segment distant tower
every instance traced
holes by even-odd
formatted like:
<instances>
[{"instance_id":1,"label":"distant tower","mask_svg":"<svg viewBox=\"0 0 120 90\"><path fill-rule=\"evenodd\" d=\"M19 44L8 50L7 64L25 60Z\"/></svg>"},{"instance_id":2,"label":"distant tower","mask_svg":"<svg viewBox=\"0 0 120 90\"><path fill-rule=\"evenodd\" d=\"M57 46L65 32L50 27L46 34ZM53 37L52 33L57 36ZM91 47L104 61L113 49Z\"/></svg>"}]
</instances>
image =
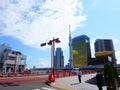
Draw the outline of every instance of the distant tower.
<instances>
[{"instance_id":1,"label":"distant tower","mask_svg":"<svg viewBox=\"0 0 120 90\"><path fill-rule=\"evenodd\" d=\"M71 29L70 28L71 28L69 24L69 63L69 64L71 68L73 66L73 62L72 57L73 59L72 54L72 46L71 33Z\"/></svg>"}]
</instances>

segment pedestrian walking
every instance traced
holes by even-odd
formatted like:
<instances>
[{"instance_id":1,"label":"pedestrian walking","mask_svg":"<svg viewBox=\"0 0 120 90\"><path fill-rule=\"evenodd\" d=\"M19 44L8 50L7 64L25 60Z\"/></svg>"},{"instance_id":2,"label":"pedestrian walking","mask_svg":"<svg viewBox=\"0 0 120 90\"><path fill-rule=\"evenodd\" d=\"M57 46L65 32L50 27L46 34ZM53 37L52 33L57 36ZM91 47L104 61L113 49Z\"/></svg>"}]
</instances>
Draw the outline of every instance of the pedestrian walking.
<instances>
[{"instance_id":1,"label":"pedestrian walking","mask_svg":"<svg viewBox=\"0 0 120 90\"><path fill-rule=\"evenodd\" d=\"M78 74L78 78L80 84L81 82L82 73L80 69L79 69Z\"/></svg>"},{"instance_id":2,"label":"pedestrian walking","mask_svg":"<svg viewBox=\"0 0 120 90\"><path fill-rule=\"evenodd\" d=\"M96 84L99 90L104 90L102 89L103 83L103 75L99 72L101 71L97 71L96 78Z\"/></svg>"}]
</instances>

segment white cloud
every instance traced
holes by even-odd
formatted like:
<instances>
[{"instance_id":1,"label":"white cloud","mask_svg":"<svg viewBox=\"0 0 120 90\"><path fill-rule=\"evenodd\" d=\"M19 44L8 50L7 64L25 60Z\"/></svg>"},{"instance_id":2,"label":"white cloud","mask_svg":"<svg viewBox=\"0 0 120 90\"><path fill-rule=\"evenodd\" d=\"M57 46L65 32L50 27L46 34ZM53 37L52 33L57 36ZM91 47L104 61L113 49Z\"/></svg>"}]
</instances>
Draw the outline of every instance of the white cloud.
<instances>
[{"instance_id":1,"label":"white cloud","mask_svg":"<svg viewBox=\"0 0 120 90\"><path fill-rule=\"evenodd\" d=\"M93 0L92 5L91 3L91 7L96 7L100 2L100 0Z\"/></svg>"},{"instance_id":2,"label":"white cloud","mask_svg":"<svg viewBox=\"0 0 120 90\"><path fill-rule=\"evenodd\" d=\"M31 59L33 57L31 56L27 56L27 59Z\"/></svg>"},{"instance_id":3,"label":"white cloud","mask_svg":"<svg viewBox=\"0 0 120 90\"><path fill-rule=\"evenodd\" d=\"M93 40L90 40L91 52L92 57L95 57L95 48L94 50L95 46L94 48L95 39L91 39Z\"/></svg>"},{"instance_id":4,"label":"white cloud","mask_svg":"<svg viewBox=\"0 0 120 90\"><path fill-rule=\"evenodd\" d=\"M51 65L50 61L51 62L52 61L47 58L39 58L38 65L39 68L42 67L46 68L44 67L50 67Z\"/></svg>"},{"instance_id":5,"label":"white cloud","mask_svg":"<svg viewBox=\"0 0 120 90\"><path fill-rule=\"evenodd\" d=\"M116 39L112 38L114 44L117 45L115 44L120 44L120 40L118 39Z\"/></svg>"},{"instance_id":6,"label":"white cloud","mask_svg":"<svg viewBox=\"0 0 120 90\"><path fill-rule=\"evenodd\" d=\"M68 42L68 27L70 23L71 25L71 30L74 31L76 27L80 27L84 25L84 21L86 21L86 15L83 15L82 13L83 9L82 4L80 1L76 0L48 0L44 1L32 0L20 0L22 1L16 0L17 1L10 0L6 1L1 1L0 8L0 12L2 12L0 15L0 21L4 27L5 28L1 28L2 30L1 35L8 35L16 38L23 42L25 44L34 47L39 48L40 43L45 42L46 42L54 37L59 37L61 41L61 45L64 47L66 47Z\"/></svg>"},{"instance_id":7,"label":"white cloud","mask_svg":"<svg viewBox=\"0 0 120 90\"><path fill-rule=\"evenodd\" d=\"M115 54L117 59L117 63L120 64L120 51L116 51Z\"/></svg>"},{"instance_id":8,"label":"white cloud","mask_svg":"<svg viewBox=\"0 0 120 90\"><path fill-rule=\"evenodd\" d=\"M120 40L118 39L112 38L115 50L116 60L117 58L117 64L120 64L120 50L119 46L120 44Z\"/></svg>"},{"instance_id":9,"label":"white cloud","mask_svg":"<svg viewBox=\"0 0 120 90\"><path fill-rule=\"evenodd\" d=\"M27 61L27 66L28 64L27 68L33 68L35 66L37 68L42 68L51 67L51 62L50 64L51 60L47 58L40 58L36 59L33 63L33 59L30 59L28 63Z\"/></svg>"},{"instance_id":10,"label":"white cloud","mask_svg":"<svg viewBox=\"0 0 120 90\"><path fill-rule=\"evenodd\" d=\"M84 23L87 19L86 20L86 15L83 14L83 7L81 1L77 0L19 0L2 0L0 4L0 35L7 36L11 36L18 39L24 44L32 47L39 48L40 48L40 44L44 42L47 42L54 37L57 38L57 37L60 38L61 43L57 44L56 45L66 49L67 46L68 48L69 23L71 26L71 31L73 32L77 27L81 27L85 25ZM44 67L48 66L49 67L51 63L48 63L51 61L47 59L45 63L43 63L41 59L36 59L36 62L32 62L32 57L28 57L28 59L29 59L27 63L30 67L34 65L37 67ZM47 47L51 48L48 46L47 46L43 48L42 46L41 50Z\"/></svg>"},{"instance_id":11,"label":"white cloud","mask_svg":"<svg viewBox=\"0 0 120 90\"><path fill-rule=\"evenodd\" d=\"M95 39L91 39L93 40L90 40L90 44L92 51L94 48Z\"/></svg>"}]
</instances>

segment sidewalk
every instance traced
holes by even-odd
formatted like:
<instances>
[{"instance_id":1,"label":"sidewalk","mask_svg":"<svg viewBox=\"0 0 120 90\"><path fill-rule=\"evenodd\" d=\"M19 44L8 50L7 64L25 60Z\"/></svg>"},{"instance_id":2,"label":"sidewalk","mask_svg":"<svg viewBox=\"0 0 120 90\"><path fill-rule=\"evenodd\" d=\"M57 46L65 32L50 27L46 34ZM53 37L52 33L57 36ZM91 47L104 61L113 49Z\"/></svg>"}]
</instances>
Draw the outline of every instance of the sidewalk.
<instances>
[{"instance_id":1,"label":"sidewalk","mask_svg":"<svg viewBox=\"0 0 120 90\"><path fill-rule=\"evenodd\" d=\"M87 75L82 75L82 79L81 77L82 83L79 83L78 78L77 76L73 76L61 78L57 78L55 82L51 84L53 87L60 88L64 90L98 90L97 86L95 84L91 84L87 82L88 80L94 77L95 77L96 74L85 74ZM106 90L106 86L103 86L103 90Z\"/></svg>"}]
</instances>

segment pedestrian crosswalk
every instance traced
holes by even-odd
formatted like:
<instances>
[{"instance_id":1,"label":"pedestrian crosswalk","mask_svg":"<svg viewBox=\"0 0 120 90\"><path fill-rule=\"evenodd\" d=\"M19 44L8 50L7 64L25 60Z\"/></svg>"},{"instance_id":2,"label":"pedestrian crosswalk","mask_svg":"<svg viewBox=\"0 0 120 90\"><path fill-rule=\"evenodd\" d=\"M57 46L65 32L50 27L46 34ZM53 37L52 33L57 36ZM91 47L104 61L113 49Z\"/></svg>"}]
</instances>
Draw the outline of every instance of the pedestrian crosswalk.
<instances>
[{"instance_id":1,"label":"pedestrian crosswalk","mask_svg":"<svg viewBox=\"0 0 120 90\"><path fill-rule=\"evenodd\" d=\"M50 87L42 87L39 89L33 89L36 90L56 90L58 89L54 89Z\"/></svg>"},{"instance_id":2,"label":"pedestrian crosswalk","mask_svg":"<svg viewBox=\"0 0 120 90\"><path fill-rule=\"evenodd\" d=\"M40 89L33 89L36 90L42 90Z\"/></svg>"},{"instance_id":3,"label":"pedestrian crosswalk","mask_svg":"<svg viewBox=\"0 0 120 90\"><path fill-rule=\"evenodd\" d=\"M41 87L41 89L46 90L58 90L56 89L46 87Z\"/></svg>"}]
</instances>

